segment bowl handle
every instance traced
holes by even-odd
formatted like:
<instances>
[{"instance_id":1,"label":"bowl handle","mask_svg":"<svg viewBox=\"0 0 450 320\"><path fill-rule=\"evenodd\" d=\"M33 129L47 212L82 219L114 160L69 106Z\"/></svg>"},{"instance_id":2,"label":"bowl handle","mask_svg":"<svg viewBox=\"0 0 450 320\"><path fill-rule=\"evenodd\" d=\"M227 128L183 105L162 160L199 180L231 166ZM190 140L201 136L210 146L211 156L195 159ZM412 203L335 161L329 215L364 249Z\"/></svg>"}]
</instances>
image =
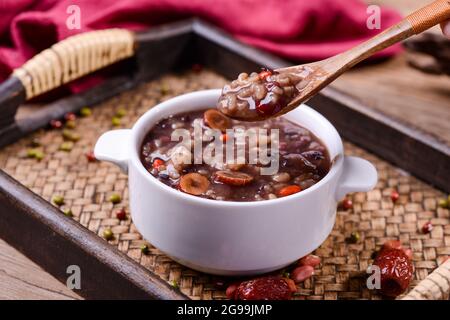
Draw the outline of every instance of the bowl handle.
<instances>
[{"instance_id":1,"label":"bowl handle","mask_svg":"<svg viewBox=\"0 0 450 320\"><path fill-rule=\"evenodd\" d=\"M355 157L344 157L343 171L338 183L335 195L337 201L339 201L348 193L353 192L364 191L368 191L372 190L375 186L377 182L378 178L377 172L374 166L368 161L361 158Z\"/></svg>"},{"instance_id":2,"label":"bowl handle","mask_svg":"<svg viewBox=\"0 0 450 320\"><path fill-rule=\"evenodd\" d=\"M128 173L129 148L131 133L131 129L121 129L119 130L114 130L106 132L100 136L95 146L94 151L95 158L99 160L111 162L121 168L124 173Z\"/></svg>"}]
</instances>

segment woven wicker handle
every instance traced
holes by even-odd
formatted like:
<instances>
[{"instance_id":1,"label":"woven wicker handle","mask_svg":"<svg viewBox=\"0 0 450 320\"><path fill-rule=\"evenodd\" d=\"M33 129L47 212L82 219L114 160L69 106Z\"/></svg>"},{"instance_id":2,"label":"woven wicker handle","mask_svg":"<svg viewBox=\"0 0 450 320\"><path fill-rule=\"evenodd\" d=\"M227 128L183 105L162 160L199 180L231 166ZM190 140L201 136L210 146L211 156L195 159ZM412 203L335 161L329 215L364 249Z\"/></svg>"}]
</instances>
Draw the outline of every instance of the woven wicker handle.
<instances>
[{"instance_id":1,"label":"woven wicker handle","mask_svg":"<svg viewBox=\"0 0 450 320\"><path fill-rule=\"evenodd\" d=\"M450 19L450 0L436 0L425 7L420 9L406 17L406 18L411 24L415 34L420 33L446 20Z\"/></svg>"},{"instance_id":2,"label":"woven wicker handle","mask_svg":"<svg viewBox=\"0 0 450 320\"><path fill-rule=\"evenodd\" d=\"M25 88L27 100L56 88L64 84L88 74L126 58L134 55L134 47L135 41L133 33L127 30L121 29L107 29L79 34L68 38L43 51L28 61L21 67L14 70L13 75L19 79Z\"/></svg>"},{"instance_id":3,"label":"woven wicker handle","mask_svg":"<svg viewBox=\"0 0 450 320\"><path fill-rule=\"evenodd\" d=\"M405 296L401 299L406 300L449 300L450 284L450 259L441 265L422 281Z\"/></svg>"}]
</instances>

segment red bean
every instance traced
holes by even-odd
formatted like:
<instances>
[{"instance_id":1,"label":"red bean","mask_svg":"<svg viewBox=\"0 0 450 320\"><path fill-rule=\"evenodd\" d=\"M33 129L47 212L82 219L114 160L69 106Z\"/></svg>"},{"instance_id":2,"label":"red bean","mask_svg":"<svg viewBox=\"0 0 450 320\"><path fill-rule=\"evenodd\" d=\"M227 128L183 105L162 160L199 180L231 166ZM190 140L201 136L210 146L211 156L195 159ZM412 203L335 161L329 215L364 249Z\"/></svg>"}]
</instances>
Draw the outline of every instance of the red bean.
<instances>
[{"instance_id":1,"label":"red bean","mask_svg":"<svg viewBox=\"0 0 450 320\"><path fill-rule=\"evenodd\" d=\"M422 227L422 233L427 234L431 232L433 228L433 224L432 226L431 222L426 222Z\"/></svg>"},{"instance_id":2,"label":"red bean","mask_svg":"<svg viewBox=\"0 0 450 320\"><path fill-rule=\"evenodd\" d=\"M93 151L90 151L85 154L85 155L87 159L89 162L93 162L97 161L97 158L96 160L95 155Z\"/></svg>"},{"instance_id":3,"label":"red bean","mask_svg":"<svg viewBox=\"0 0 450 320\"><path fill-rule=\"evenodd\" d=\"M235 295L235 293L239 285L238 283L232 283L234 284L229 285L227 289L226 290L226 295L228 299L234 299Z\"/></svg>"},{"instance_id":4,"label":"red bean","mask_svg":"<svg viewBox=\"0 0 450 320\"><path fill-rule=\"evenodd\" d=\"M153 162L153 168L157 169L161 166L165 164L166 163L162 160L157 158L157 160L156 158Z\"/></svg>"},{"instance_id":5,"label":"red bean","mask_svg":"<svg viewBox=\"0 0 450 320\"><path fill-rule=\"evenodd\" d=\"M394 191L392 191L391 195L391 199L394 203L398 200L400 195L399 194L395 189Z\"/></svg>"},{"instance_id":6,"label":"red bean","mask_svg":"<svg viewBox=\"0 0 450 320\"><path fill-rule=\"evenodd\" d=\"M302 266L310 266L314 268L316 266L320 264L321 260L321 258L315 255L314 255L311 254L304 257L299 260L299 265Z\"/></svg>"},{"instance_id":7,"label":"red bean","mask_svg":"<svg viewBox=\"0 0 450 320\"><path fill-rule=\"evenodd\" d=\"M127 214L125 210L126 209L120 209L120 210L116 212L116 217L117 219L123 221L121 220L126 220L127 218Z\"/></svg>"},{"instance_id":8,"label":"red bean","mask_svg":"<svg viewBox=\"0 0 450 320\"><path fill-rule=\"evenodd\" d=\"M346 198L342 202L342 206L344 210L348 210L353 208L353 204L351 200Z\"/></svg>"},{"instance_id":9,"label":"red bean","mask_svg":"<svg viewBox=\"0 0 450 320\"><path fill-rule=\"evenodd\" d=\"M283 197L291 195L297 193L301 191L301 189L299 186L295 185L291 185L283 188L278 191L278 196Z\"/></svg>"},{"instance_id":10,"label":"red bean","mask_svg":"<svg viewBox=\"0 0 450 320\"><path fill-rule=\"evenodd\" d=\"M62 127L62 122L59 120L51 120L50 122L50 126L55 129L58 129Z\"/></svg>"},{"instance_id":11,"label":"red bean","mask_svg":"<svg viewBox=\"0 0 450 320\"><path fill-rule=\"evenodd\" d=\"M70 112L68 114L67 112L64 116L64 119L67 121L72 121L76 120L76 115L74 113Z\"/></svg>"},{"instance_id":12,"label":"red bean","mask_svg":"<svg viewBox=\"0 0 450 320\"><path fill-rule=\"evenodd\" d=\"M294 280L295 283L299 283L304 281L314 275L314 269L313 267L308 265L303 265L305 266L301 266L294 269L291 274L291 279Z\"/></svg>"},{"instance_id":13,"label":"red bean","mask_svg":"<svg viewBox=\"0 0 450 320\"><path fill-rule=\"evenodd\" d=\"M200 64L196 63L192 65L191 70L196 73L200 73L203 69L203 66Z\"/></svg>"}]
</instances>

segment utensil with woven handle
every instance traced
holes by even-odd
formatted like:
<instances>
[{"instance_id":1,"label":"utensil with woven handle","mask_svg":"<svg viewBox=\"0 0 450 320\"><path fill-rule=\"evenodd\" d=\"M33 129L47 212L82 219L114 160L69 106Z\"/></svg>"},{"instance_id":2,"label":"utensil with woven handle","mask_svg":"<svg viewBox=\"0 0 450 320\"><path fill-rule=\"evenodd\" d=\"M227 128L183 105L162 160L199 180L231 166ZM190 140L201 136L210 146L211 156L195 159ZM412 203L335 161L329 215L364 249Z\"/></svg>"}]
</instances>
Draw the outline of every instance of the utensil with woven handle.
<instances>
[{"instance_id":1,"label":"utensil with woven handle","mask_svg":"<svg viewBox=\"0 0 450 320\"><path fill-rule=\"evenodd\" d=\"M414 35L423 32L431 27L450 19L450 0L437 0L411 14L398 23L365 42L343 53L318 62L277 69L278 72L283 72L302 73L303 70L309 70L308 83L288 105L283 108L276 114L270 116L279 116L290 111L305 102L326 86L352 67L363 60L382 50ZM255 114L256 119L244 119L249 121L256 120L262 120Z\"/></svg>"},{"instance_id":2,"label":"utensil with woven handle","mask_svg":"<svg viewBox=\"0 0 450 320\"><path fill-rule=\"evenodd\" d=\"M311 85L305 88L287 107L282 110L282 113L286 113L296 107L310 98L320 90L356 64L382 50L414 35L422 32L446 20L450 19L450 0L437 0L414 12L395 25L365 42L343 53L325 60L313 63L308 65L321 81L311 81ZM288 70L295 72L295 69L304 69L305 65L278 69L277 71L284 72Z\"/></svg>"}]
</instances>

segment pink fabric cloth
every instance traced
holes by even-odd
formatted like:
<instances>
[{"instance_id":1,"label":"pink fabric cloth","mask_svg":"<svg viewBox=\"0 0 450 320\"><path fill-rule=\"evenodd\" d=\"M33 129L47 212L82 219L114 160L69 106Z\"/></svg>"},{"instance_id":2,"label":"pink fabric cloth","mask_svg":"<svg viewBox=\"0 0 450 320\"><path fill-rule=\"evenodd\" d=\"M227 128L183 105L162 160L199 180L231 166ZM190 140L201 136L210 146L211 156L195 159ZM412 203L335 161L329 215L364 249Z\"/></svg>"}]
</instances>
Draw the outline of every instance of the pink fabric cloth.
<instances>
[{"instance_id":1,"label":"pink fabric cloth","mask_svg":"<svg viewBox=\"0 0 450 320\"><path fill-rule=\"evenodd\" d=\"M269 51L280 56L296 60L317 60L339 53L376 34L380 30L370 30L366 27L367 13L367 5L359 0L201 0L80 0L76 1L66 0L0 0L0 81L5 79L13 69L20 66L32 56L56 42L76 33L113 27L120 27L136 30L146 29L159 24L194 16L202 18L226 30L244 42ZM81 30L69 30L66 25L67 9L73 3L81 8ZM394 11L384 8L381 12L382 29L398 21L401 17ZM389 56L401 49L397 46L385 50L378 56Z\"/></svg>"}]
</instances>

